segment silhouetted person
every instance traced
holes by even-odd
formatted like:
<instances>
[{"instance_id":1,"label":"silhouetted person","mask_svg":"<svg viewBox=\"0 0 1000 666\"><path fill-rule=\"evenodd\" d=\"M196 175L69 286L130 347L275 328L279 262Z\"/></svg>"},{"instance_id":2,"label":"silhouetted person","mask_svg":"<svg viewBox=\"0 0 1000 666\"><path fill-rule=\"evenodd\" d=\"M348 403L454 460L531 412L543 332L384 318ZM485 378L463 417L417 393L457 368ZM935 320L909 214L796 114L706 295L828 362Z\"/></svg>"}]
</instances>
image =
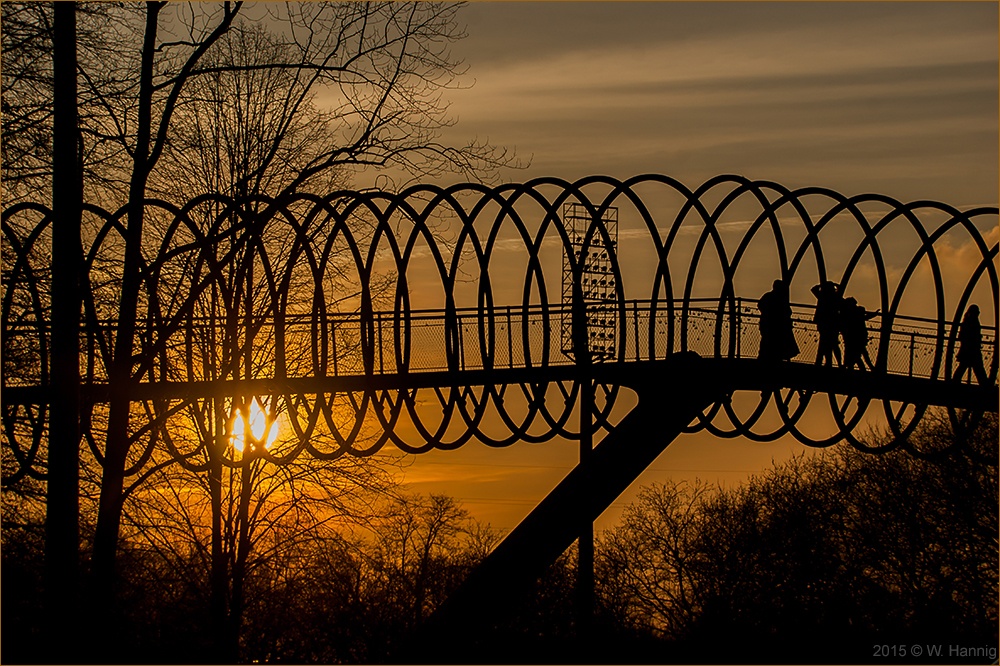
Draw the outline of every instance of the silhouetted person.
<instances>
[{"instance_id":1,"label":"silhouetted person","mask_svg":"<svg viewBox=\"0 0 1000 666\"><path fill-rule=\"evenodd\" d=\"M961 323L959 334L959 349L957 355L958 367L954 378L961 383L967 371L973 374L980 385L988 385L988 377L984 365L982 354L982 336L979 318L980 311L977 305L971 305L967 310Z\"/></svg>"},{"instance_id":2,"label":"silhouetted person","mask_svg":"<svg viewBox=\"0 0 1000 666\"><path fill-rule=\"evenodd\" d=\"M788 360L799 354L799 349L794 337L788 289L782 280L775 280L772 286L772 290L764 294L758 301L758 308L760 312L760 321L759 326L761 338L758 358L766 360Z\"/></svg>"},{"instance_id":3,"label":"silhouetted person","mask_svg":"<svg viewBox=\"0 0 1000 666\"><path fill-rule=\"evenodd\" d=\"M839 318L843 300L840 290L839 285L831 281L826 281L813 287L811 291L817 300L814 320L819 336L818 349L816 364L833 365L833 359L836 358L837 364L843 366L843 361L840 346L840 333Z\"/></svg>"},{"instance_id":4,"label":"silhouetted person","mask_svg":"<svg viewBox=\"0 0 1000 666\"><path fill-rule=\"evenodd\" d=\"M861 370L875 368L868 354L867 347L869 339L867 324L868 320L878 315L879 311L869 313L863 306L859 305L856 299L852 297L844 299L840 312L840 328L844 342L844 366L849 369L853 369L857 365Z\"/></svg>"}]
</instances>

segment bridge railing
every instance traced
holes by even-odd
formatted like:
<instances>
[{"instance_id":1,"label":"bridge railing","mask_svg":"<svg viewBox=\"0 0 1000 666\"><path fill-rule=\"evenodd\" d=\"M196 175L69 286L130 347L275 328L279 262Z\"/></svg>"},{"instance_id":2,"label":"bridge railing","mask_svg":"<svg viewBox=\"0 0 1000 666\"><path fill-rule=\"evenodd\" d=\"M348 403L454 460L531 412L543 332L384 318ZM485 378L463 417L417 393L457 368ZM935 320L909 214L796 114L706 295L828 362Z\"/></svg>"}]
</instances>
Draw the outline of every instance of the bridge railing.
<instances>
[{"instance_id":1,"label":"bridge railing","mask_svg":"<svg viewBox=\"0 0 1000 666\"><path fill-rule=\"evenodd\" d=\"M737 299L736 306L719 312L718 307L709 301L691 301L686 309L675 305L672 315L659 309L654 312L649 301L630 300L614 314L603 310L597 314L615 318L615 332L611 338L607 328L592 329L594 345L603 352L592 355L595 362L653 360L684 351L693 351L704 357L752 358L757 356L760 342L759 319L755 301ZM530 310L526 314L522 308L497 308L493 314L493 368L573 364L575 358L557 340L556 319L569 311L568 305L555 308ZM943 376L947 341L953 336L952 325L945 324L942 335L930 320L897 316L886 336L884 369L887 373L926 378ZM445 340L444 319L437 313L414 314L411 325L413 353L408 371L449 370L447 353L441 341ZM456 351L459 369L486 369L481 341L481 315L477 309L457 312L459 334ZM800 351L794 361L814 363L818 352L818 333L812 320L813 308L804 305L793 308L793 329ZM386 332L392 316L376 315L376 323L380 341L379 372L396 372L399 368L385 351L385 342L393 336ZM881 314L869 321L868 354L873 361L878 360L883 338ZM995 345L995 331L984 329L983 350L985 366L991 366ZM934 358L940 348L942 361L935 373ZM624 340L624 352L618 350L619 340Z\"/></svg>"},{"instance_id":2,"label":"bridge railing","mask_svg":"<svg viewBox=\"0 0 1000 666\"><path fill-rule=\"evenodd\" d=\"M170 330L139 324L137 336L143 381L184 381L255 377L327 377L563 366L577 363L570 341L562 339L560 321L574 316L570 305L547 306L500 306L487 309L459 309L448 315L441 311L375 312L367 318L355 313L293 314L277 318L264 316L225 321L193 317ZM629 300L609 309L607 304L587 303L587 320L601 324L587 327L593 363L659 360L679 352L694 352L703 357L755 358L760 346L759 315L756 301L736 298L722 303L709 299L674 301ZM881 371L897 375L942 379L952 374L947 370L950 344L953 373L958 344L954 324L897 315L886 331L880 314L869 321L868 355ZM81 370L87 382L107 382L106 359L116 326L104 321L81 328ZM5 329L5 349L20 348L27 358L47 355L49 330L36 322L21 322ZM800 350L794 361L814 364L819 349L812 305L793 305L793 331ZM47 383L47 359L23 365L36 369L27 376L5 371L6 386ZM993 366L996 347L996 329L983 327L983 357L987 369Z\"/></svg>"},{"instance_id":3,"label":"bridge railing","mask_svg":"<svg viewBox=\"0 0 1000 666\"><path fill-rule=\"evenodd\" d=\"M709 301L689 302L687 309L676 306L673 313L652 310L649 301L628 301L612 315L616 320L615 335L608 339L606 328L598 328L593 339L602 353L593 354L594 362L653 360L684 351L693 351L704 357L751 358L758 356L760 342L759 319L755 301L737 299L735 307L721 311ZM565 365L575 363L572 353L558 345L556 319L570 309L563 306L546 311L529 310L527 314L520 308L499 308L494 311L493 335L495 342L491 368L500 368L542 364ZM943 337L929 319L896 317L886 339L885 372L916 377L934 377L934 356L940 348L942 360L936 375L942 377L947 342L953 333L951 324L944 325ZM422 350L412 356L408 371L448 370L448 357L441 342L445 338L443 317L429 313L413 316L411 333L414 347ZM483 369L487 367L480 342L481 316L475 309L456 313L460 333L456 352L460 369ZM794 361L813 363L818 353L818 333L812 319L813 307L796 305L793 309L793 331L800 350ZM883 336L881 314L869 321L868 354L873 361L878 359ZM984 328L983 351L985 366L991 366L996 332ZM389 317L376 318L381 341L391 337L385 331ZM379 371L395 372L398 368L392 362L379 365ZM620 340L624 340L624 352L618 350Z\"/></svg>"}]
</instances>

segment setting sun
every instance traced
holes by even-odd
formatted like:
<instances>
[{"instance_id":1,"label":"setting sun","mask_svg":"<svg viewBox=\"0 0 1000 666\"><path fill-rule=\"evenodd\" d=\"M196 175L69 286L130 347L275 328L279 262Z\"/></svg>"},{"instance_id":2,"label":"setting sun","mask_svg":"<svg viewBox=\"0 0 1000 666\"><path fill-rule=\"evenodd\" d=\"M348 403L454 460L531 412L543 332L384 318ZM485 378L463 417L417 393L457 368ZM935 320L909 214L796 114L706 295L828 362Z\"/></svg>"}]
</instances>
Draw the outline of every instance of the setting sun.
<instances>
[{"instance_id":1,"label":"setting sun","mask_svg":"<svg viewBox=\"0 0 1000 666\"><path fill-rule=\"evenodd\" d=\"M262 442L265 449L269 448L277 438L278 428L261 407L258 401L255 397L249 404L249 414L245 413L244 409L239 409L235 415L231 431L231 441L235 449L240 452L244 451L247 441L247 430L249 426L249 436L251 442Z\"/></svg>"}]
</instances>

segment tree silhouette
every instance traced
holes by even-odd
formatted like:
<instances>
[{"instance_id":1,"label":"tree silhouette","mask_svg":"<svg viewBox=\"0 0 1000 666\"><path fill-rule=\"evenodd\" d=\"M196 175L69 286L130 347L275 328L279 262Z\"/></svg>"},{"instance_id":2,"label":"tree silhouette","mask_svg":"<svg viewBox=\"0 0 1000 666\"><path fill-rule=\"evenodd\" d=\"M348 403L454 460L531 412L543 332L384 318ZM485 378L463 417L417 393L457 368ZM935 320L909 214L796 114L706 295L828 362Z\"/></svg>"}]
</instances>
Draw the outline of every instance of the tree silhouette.
<instances>
[{"instance_id":1,"label":"tree silhouette","mask_svg":"<svg viewBox=\"0 0 1000 666\"><path fill-rule=\"evenodd\" d=\"M108 265L109 274L88 315L119 322L105 352L112 397L107 412L89 416L90 423L106 422L106 441L101 444L102 482L93 559L97 597L110 604L127 469L136 461L133 446L144 431L134 420L148 416L131 404L129 393L137 362L156 348L156 341L135 339L137 316L145 303L141 275L150 239L155 239L158 221L146 214L145 198L152 194L175 197L181 204L193 193L184 187L192 162L211 163L206 137L230 149L227 191L237 195L268 189L271 196L311 188L321 192L353 169L394 167L413 178L456 171L469 178L490 177L512 160L505 152L480 143L455 148L436 141L437 133L451 122L442 93L455 86L462 67L451 55L447 45L463 36L455 19L458 5L322 3L251 8L228 2L214 5L112 5L100 8L79 30L81 160L86 174L86 200L126 212L118 260ZM52 72L44 60L52 44L51 8L4 4L4 181L24 198L40 200L51 173L46 105ZM246 121L234 135L218 122L221 107ZM330 91L322 109L314 101L318 90Z\"/></svg>"},{"instance_id":2,"label":"tree silhouette","mask_svg":"<svg viewBox=\"0 0 1000 666\"><path fill-rule=\"evenodd\" d=\"M391 466L351 458L332 464L303 459L276 466L247 449L237 457L242 464L207 473L200 466L195 472L175 464L165 465L136 488L125 504L124 533L132 548L147 550L146 565L170 571L169 579L201 581L200 588L209 590L206 602L208 624L201 629L209 662L238 662L247 608L263 603L257 598L278 581L294 576L304 551L352 525L370 524L373 505L379 496L393 489Z\"/></svg>"},{"instance_id":3,"label":"tree silhouette","mask_svg":"<svg viewBox=\"0 0 1000 666\"><path fill-rule=\"evenodd\" d=\"M266 535L246 579L246 614L240 633L240 660L308 662L383 662L390 658L392 650L412 628L417 618L430 613L498 539L493 530L474 521L451 497L396 494L366 509L363 522L339 520L311 524L301 538L290 539L287 532L303 526L287 520ZM160 606L177 607L177 601L164 603L170 591L157 588L152 597L161 597ZM138 589L148 588L152 579L148 570L139 571ZM146 552L146 568L160 560ZM176 548L178 564L184 562L184 547ZM199 655L189 653L175 655L186 662ZM138 534L128 531L125 538L131 545ZM200 586L205 589L208 583L202 576Z\"/></svg>"},{"instance_id":4,"label":"tree silhouette","mask_svg":"<svg viewBox=\"0 0 1000 666\"><path fill-rule=\"evenodd\" d=\"M598 578L603 581L605 600L615 604L615 613L643 618L643 629L657 629L664 637L677 638L686 634L701 612L699 566L702 562L700 552L693 547L699 534L706 526L701 506L712 493L712 488L705 483L652 485L643 489L635 503L627 508L618 527L601 541L601 570Z\"/></svg>"},{"instance_id":5,"label":"tree silhouette","mask_svg":"<svg viewBox=\"0 0 1000 666\"><path fill-rule=\"evenodd\" d=\"M845 447L811 457L799 456L733 490L710 490L706 486L672 483L648 488L626 512L622 524L602 540L599 566L605 607L616 612L619 623L672 641L664 653L668 660L703 663L712 661L870 663L872 643L956 642L995 644L997 615L997 467L977 462L957 450L926 462L900 450L874 456ZM912 436L923 446L941 445L956 437L946 417L928 418ZM997 447L996 418L986 418L973 436L984 447ZM826 645L822 654L815 652L817 640Z\"/></svg>"}]
</instances>

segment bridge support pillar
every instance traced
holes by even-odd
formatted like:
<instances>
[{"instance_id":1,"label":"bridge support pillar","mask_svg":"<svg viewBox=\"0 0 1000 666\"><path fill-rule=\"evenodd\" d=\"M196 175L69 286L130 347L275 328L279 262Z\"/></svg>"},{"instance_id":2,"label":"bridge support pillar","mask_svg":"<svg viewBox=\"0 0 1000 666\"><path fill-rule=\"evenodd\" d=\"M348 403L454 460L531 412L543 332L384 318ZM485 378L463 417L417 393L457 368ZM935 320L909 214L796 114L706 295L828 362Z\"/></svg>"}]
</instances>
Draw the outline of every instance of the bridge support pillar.
<instances>
[{"instance_id":1,"label":"bridge support pillar","mask_svg":"<svg viewBox=\"0 0 1000 666\"><path fill-rule=\"evenodd\" d=\"M594 564L594 518L581 510L580 517L580 529L578 539L578 554L576 587L577 601L576 616L579 647L583 649L590 633L594 612L595 593ZM580 430L581 434L579 467L583 476L582 484L586 487L592 486L595 472L592 466L593 445L594 383L589 378L581 381L580 420Z\"/></svg>"}]
</instances>

